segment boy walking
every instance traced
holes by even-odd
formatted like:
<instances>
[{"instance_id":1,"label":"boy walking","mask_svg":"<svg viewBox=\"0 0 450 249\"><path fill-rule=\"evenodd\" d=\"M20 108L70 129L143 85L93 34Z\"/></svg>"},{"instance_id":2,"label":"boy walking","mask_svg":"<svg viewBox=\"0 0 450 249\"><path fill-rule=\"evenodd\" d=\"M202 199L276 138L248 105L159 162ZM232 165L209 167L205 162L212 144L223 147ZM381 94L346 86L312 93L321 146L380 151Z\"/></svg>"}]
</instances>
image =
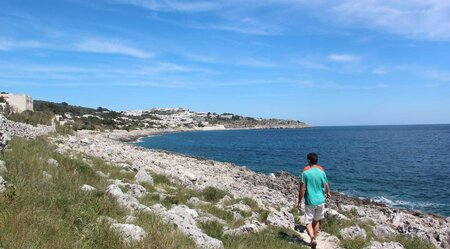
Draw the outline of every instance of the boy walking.
<instances>
[{"instance_id":1,"label":"boy walking","mask_svg":"<svg viewBox=\"0 0 450 249\"><path fill-rule=\"evenodd\" d=\"M304 197L305 201L305 215L304 219L307 230L307 232L311 239L311 243L310 244L311 248L316 248L317 244L316 239L320 229L319 221L324 218L325 204L325 200L331 198L327 177L322 167L317 165L318 159L318 155L315 153L309 153L307 156L309 167L306 167L302 174L301 181L299 188L299 196L297 206L299 210L301 207L301 202Z\"/></svg>"}]
</instances>

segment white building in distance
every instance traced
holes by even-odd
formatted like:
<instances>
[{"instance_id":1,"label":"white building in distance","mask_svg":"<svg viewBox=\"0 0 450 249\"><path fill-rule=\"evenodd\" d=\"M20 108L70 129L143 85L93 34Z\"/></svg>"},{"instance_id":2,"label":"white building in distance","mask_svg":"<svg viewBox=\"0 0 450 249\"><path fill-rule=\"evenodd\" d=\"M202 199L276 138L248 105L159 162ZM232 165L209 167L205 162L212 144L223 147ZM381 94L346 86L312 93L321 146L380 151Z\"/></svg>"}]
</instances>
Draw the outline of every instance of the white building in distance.
<instances>
[{"instance_id":1,"label":"white building in distance","mask_svg":"<svg viewBox=\"0 0 450 249\"><path fill-rule=\"evenodd\" d=\"M20 112L18 113L28 110L33 111L33 100L31 96L30 95L22 94L11 94L7 93L9 94L0 94L0 97L3 97L13 110L15 112Z\"/></svg>"}]
</instances>

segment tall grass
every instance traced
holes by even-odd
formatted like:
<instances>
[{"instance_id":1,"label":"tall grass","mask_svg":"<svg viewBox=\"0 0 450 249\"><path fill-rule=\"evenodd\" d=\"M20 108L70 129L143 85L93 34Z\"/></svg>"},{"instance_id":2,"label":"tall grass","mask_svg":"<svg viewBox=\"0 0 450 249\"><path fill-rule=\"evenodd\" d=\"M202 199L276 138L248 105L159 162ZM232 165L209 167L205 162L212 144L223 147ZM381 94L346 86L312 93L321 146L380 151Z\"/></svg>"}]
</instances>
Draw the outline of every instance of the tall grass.
<instances>
[{"instance_id":1,"label":"tall grass","mask_svg":"<svg viewBox=\"0 0 450 249\"><path fill-rule=\"evenodd\" d=\"M11 141L10 150L0 155L1 160L5 160L9 172L2 176L16 187L12 195L0 195L0 248L195 248L194 244L175 228L162 222L158 217L146 216L140 216L138 222L148 232L148 236L142 242L131 245L125 244L117 234L109 229L107 224L97 222L97 218L101 215L108 216L119 220L126 215L125 211L118 206L115 201L105 195L104 190L108 183L105 179L98 177L93 169L81 160L77 159L71 159L67 156L60 155L53 152L53 148L43 139L29 140L15 138ZM79 189L84 183L96 187L98 191L87 193ZM59 163L59 167L49 166L46 161L50 158L55 158ZM43 170L52 175L51 179L43 177ZM100 164L96 162L94 166Z\"/></svg>"}]
</instances>

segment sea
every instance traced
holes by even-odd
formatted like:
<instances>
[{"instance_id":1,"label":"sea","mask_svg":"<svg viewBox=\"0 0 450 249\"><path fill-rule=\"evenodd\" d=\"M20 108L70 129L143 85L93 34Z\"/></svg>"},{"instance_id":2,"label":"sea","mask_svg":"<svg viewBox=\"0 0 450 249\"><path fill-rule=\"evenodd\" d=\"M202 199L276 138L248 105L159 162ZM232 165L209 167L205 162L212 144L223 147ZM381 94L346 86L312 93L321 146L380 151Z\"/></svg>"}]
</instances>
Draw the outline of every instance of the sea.
<instances>
[{"instance_id":1,"label":"sea","mask_svg":"<svg viewBox=\"0 0 450 249\"><path fill-rule=\"evenodd\" d=\"M356 197L369 198L386 204L390 206L418 210L450 217L450 125L398 125L396 126L369 126L319 127L299 129L239 130L196 131L173 133L143 138L136 145L148 148L159 149L226 162L230 162L264 174L287 171L299 176L306 163L306 153L315 152L319 155L319 165L324 166L332 190Z\"/></svg>"}]
</instances>

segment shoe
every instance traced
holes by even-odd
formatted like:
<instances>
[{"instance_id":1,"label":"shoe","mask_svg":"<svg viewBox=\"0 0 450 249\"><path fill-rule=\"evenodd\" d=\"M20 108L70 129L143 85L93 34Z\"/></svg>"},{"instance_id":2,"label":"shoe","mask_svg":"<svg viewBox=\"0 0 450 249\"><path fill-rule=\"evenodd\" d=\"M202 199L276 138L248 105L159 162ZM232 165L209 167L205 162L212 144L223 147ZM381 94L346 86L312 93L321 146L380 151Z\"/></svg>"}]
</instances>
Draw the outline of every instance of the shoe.
<instances>
[{"instance_id":1,"label":"shoe","mask_svg":"<svg viewBox=\"0 0 450 249\"><path fill-rule=\"evenodd\" d=\"M312 249L315 249L317 245L317 243L315 239L312 239L310 245Z\"/></svg>"}]
</instances>

